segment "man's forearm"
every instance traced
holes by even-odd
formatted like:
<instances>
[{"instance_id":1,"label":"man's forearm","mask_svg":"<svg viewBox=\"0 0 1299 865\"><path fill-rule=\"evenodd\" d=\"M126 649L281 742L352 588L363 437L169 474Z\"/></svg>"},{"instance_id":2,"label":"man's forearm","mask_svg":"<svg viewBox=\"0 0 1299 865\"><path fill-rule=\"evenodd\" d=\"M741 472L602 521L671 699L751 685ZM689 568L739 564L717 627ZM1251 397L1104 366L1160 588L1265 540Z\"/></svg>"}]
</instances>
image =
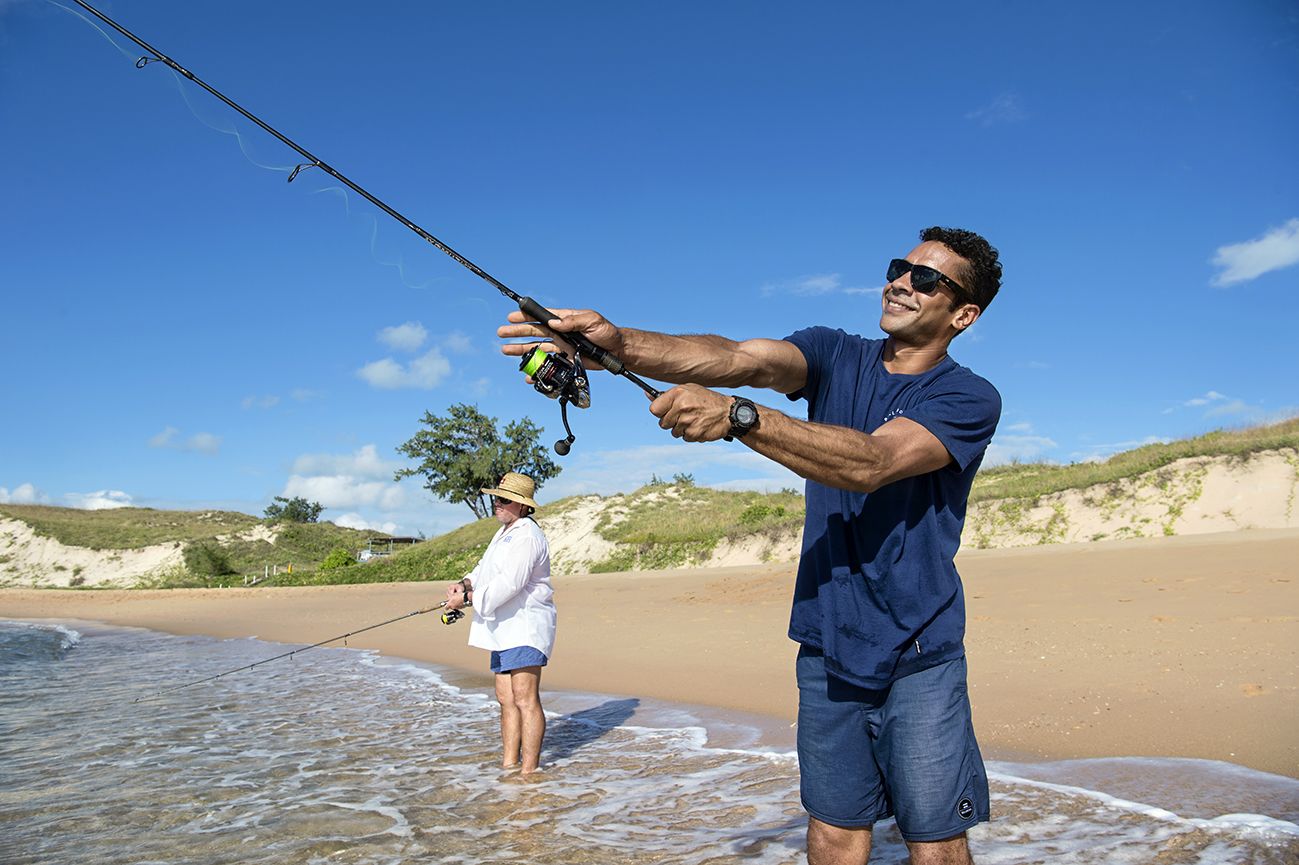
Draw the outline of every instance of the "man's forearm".
<instances>
[{"instance_id":1,"label":"man's forearm","mask_svg":"<svg viewBox=\"0 0 1299 865\"><path fill-rule=\"evenodd\" d=\"M835 488L859 492L872 492L895 481L936 471L950 464L952 457L940 440L921 424L906 418L896 418L869 434L850 428L811 422L791 417L773 409L762 408L760 425L741 439L747 446L787 467L802 477Z\"/></svg>"},{"instance_id":2,"label":"man's forearm","mask_svg":"<svg viewBox=\"0 0 1299 865\"><path fill-rule=\"evenodd\" d=\"M755 451L783 465L802 477L833 488L870 493L883 484L888 474L890 452L868 434L844 427L815 423L794 418L767 407L761 407L761 425L743 437L742 442Z\"/></svg>"},{"instance_id":3,"label":"man's forearm","mask_svg":"<svg viewBox=\"0 0 1299 865\"><path fill-rule=\"evenodd\" d=\"M738 341L710 334L673 335L622 327L623 360L633 371L674 384L696 384L708 387L743 387L768 388L783 393L793 393L805 384L807 372L802 352L788 341L761 338Z\"/></svg>"},{"instance_id":4,"label":"man's forearm","mask_svg":"<svg viewBox=\"0 0 1299 865\"><path fill-rule=\"evenodd\" d=\"M737 387L755 384L757 372L746 363L747 357L740 349L739 343L721 336L706 334L675 335L624 327L620 329L623 342L622 360L632 371L673 384L696 383L711 387Z\"/></svg>"}]
</instances>

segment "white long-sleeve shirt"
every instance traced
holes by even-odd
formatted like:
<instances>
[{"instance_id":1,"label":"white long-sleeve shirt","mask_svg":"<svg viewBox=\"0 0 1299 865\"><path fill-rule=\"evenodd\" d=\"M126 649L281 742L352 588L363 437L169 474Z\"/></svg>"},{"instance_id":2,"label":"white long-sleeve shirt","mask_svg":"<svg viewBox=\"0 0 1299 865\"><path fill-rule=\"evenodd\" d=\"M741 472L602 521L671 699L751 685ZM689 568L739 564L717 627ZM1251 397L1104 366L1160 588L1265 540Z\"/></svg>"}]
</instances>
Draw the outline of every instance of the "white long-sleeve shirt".
<instances>
[{"instance_id":1,"label":"white long-sleeve shirt","mask_svg":"<svg viewBox=\"0 0 1299 865\"><path fill-rule=\"evenodd\" d=\"M473 618L468 641L470 646L496 651L525 646L536 648L549 658L552 654L556 631L557 616L550 579L550 562L547 538L535 521L529 518L521 518L498 530L476 567L467 575L473 590Z\"/></svg>"}]
</instances>

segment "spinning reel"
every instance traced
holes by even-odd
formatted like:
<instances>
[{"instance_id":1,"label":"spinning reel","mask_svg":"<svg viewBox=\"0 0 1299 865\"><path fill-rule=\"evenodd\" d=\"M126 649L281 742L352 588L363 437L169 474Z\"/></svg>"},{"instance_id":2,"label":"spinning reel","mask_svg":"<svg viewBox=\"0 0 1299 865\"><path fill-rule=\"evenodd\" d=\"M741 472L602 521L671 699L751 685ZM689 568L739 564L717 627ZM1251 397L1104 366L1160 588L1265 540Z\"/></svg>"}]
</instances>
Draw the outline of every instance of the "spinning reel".
<instances>
[{"instance_id":1,"label":"spinning reel","mask_svg":"<svg viewBox=\"0 0 1299 865\"><path fill-rule=\"evenodd\" d=\"M441 614L440 619L444 625L452 625L466 616L460 609L455 610L447 610Z\"/></svg>"},{"instance_id":2,"label":"spinning reel","mask_svg":"<svg viewBox=\"0 0 1299 865\"><path fill-rule=\"evenodd\" d=\"M550 399L559 399L562 421L568 437L555 441L554 450L561 456L568 454L575 439L567 419L567 406L570 402L580 409L588 408L591 404L589 378L579 358L571 360L565 352L550 353L538 346L534 346L522 356L519 369L532 379L533 388Z\"/></svg>"}]
</instances>

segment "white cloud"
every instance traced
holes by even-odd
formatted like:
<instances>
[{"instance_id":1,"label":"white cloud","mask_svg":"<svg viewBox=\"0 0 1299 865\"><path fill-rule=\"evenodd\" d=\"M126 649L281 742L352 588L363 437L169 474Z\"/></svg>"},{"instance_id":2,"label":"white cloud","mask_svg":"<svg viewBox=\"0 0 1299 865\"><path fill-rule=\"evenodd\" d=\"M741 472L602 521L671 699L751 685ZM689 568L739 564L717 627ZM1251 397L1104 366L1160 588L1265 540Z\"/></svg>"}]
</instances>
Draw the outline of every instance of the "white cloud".
<instances>
[{"instance_id":1,"label":"white cloud","mask_svg":"<svg viewBox=\"0 0 1299 865\"><path fill-rule=\"evenodd\" d=\"M1148 436L1142 439L1094 445L1080 451L1076 451L1070 455L1070 459L1076 462L1103 462L1115 454L1152 444L1162 444L1171 440L1167 437L1153 436Z\"/></svg>"},{"instance_id":2,"label":"white cloud","mask_svg":"<svg viewBox=\"0 0 1299 865\"><path fill-rule=\"evenodd\" d=\"M292 475L286 482L282 495L290 498L298 496L317 502L327 508L354 508L365 506L387 511L401 508L406 502L404 491L391 481L368 481L345 475L329 475L307 476Z\"/></svg>"},{"instance_id":3,"label":"white cloud","mask_svg":"<svg viewBox=\"0 0 1299 865\"><path fill-rule=\"evenodd\" d=\"M763 284L760 289L762 296L766 297L779 294L803 297L821 296L829 294L882 294L883 287L867 287L843 286L840 273L806 275L789 280Z\"/></svg>"},{"instance_id":4,"label":"white cloud","mask_svg":"<svg viewBox=\"0 0 1299 865\"><path fill-rule=\"evenodd\" d=\"M218 453L220 448L221 438L211 433L197 433L185 441L185 449L210 455L214 455Z\"/></svg>"},{"instance_id":5,"label":"white cloud","mask_svg":"<svg viewBox=\"0 0 1299 865\"><path fill-rule=\"evenodd\" d=\"M1042 460L1047 453L1057 447L1057 443L1048 437L1024 434L1005 435L998 432L988 447L982 466L989 467L1014 462L1034 462Z\"/></svg>"},{"instance_id":6,"label":"white cloud","mask_svg":"<svg viewBox=\"0 0 1299 865\"><path fill-rule=\"evenodd\" d=\"M975 122L982 126L987 127L1004 124L1016 123L1025 119L1027 115L1021 105L1019 95L1014 92L1008 91L997 95L990 103L967 113L965 119Z\"/></svg>"},{"instance_id":7,"label":"white cloud","mask_svg":"<svg viewBox=\"0 0 1299 865\"><path fill-rule=\"evenodd\" d=\"M1219 247L1211 263L1222 270L1211 281L1214 286L1227 286L1251 280L1266 273L1299 263L1299 218L1292 218L1281 227L1272 229L1257 239Z\"/></svg>"},{"instance_id":8,"label":"white cloud","mask_svg":"<svg viewBox=\"0 0 1299 865\"><path fill-rule=\"evenodd\" d=\"M804 490L806 481L792 472L786 471L786 475L758 478L751 478L708 484L709 488L728 491L754 491L766 493L773 493L788 489L792 489L799 492ZM783 465L776 468L783 469Z\"/></svg>"},{"instance_id":9,"label":"white cloud","mask_svg":"<svg viewBox=\"0 0 1299 865\"><path fill-rule=\"evenodd\" d=\"M473 352L473 344L471 338L458 330L447 335L442 341L442 347L452 353L463 354Z\"/></svg>"},{"instance_id":10,"label":"white cloud","mask_svg":"<svg viewBox=\"0 0 1299 865\"><path fill-rule=\"evenodd\" d=\"M408 504L405 492L393 478L394 472L402 466L401 462L381 460L374 445L368 444L350 454L305 454L296 459L282 495L288 497L299 496L318 502L328 508L356 508L364 506L377 508L382 511L398 510Z\"/></svg>"},{"instance_id":11,"label":"white cloud","mask_svg":"<svg viewBox=\"0 0 1299 865\"><path fill-rule=\"evenodd\" d=\"M1164 410L1163 414L1169 414L1180 408L1204 409L1200 416L1205 419L1226 418L1234 418L1244 422L1257 424L1272 422L1287 418L1289 409L1267 410L1262 405L1252 404L1243 399L1210 390L1202 395L1184 401L1172 408Z\"/></svg>"},{"instance_id":12,"label":"white cloud","mask_svg":"<svg viewBox=\"0 0 1299 865\"><path fill-rule=\"evenodd\" d=\"M378 455L376 445L367 444L351 454L344 455L328 454L306 454L298 457L293 464L292 473L300 475L316 475L325 474L346 475L369 479L391 479L396 470L402 467L403 463L396 461L384 461Z\"/></svg>"},{"instance_id":13,"label":"white cloud","mask_svg":"<svg viewBox=\"0 0 1299 865\"><path fill-rule=\"evenodd\" d=\"M18 486L11 491L4 487L0 487L0 503L9 504L34 504L45 503L49 501L48 497L31 483L25 483Z\"/></svg>"},{"instance_id":14,"label":"white cloud","mask_svg":"<svg viewBox=\"0 0 1299 865\"><path fill-rule=\"evenodd\" d=\"M160 432L149 439L148 446L153 448L202 453L206 455L216 455L220 448L221 438L213 434L204 432L195 434L183 440L179 438L180 430L172 426L167 426Z\"/></svg>"},{"instance_id":15,"label":"white cloud","mask_svg":"<svg viewBox=\"0 0 1299 865\"><path fill-rule=\"evenodd\" d=\"M1213 390L1209 390L1202 395L1185 400L1162 410L1162 414L1171 414L1183 408L1198 408L1219 403L1230 398L1225 395Z\"/></svg>"},{"instance_id":16,"label":"white cloud","mask_svg":"<svg viewBox=\"0 0 1299 865\"><path fill-rule=\"evenodd\" d=\"M356 513L347 513L331 521L338 526L360 530L379 532L390 535L397 535L399 526L395 521L383 521L369 520Z\"/></svg>"},{"instance_id":17,"label":"white cloud","mask_svg":"<svg viewBox=\"0 0 1299 865\"><path fill-rule=\"evenodd\" d=\"M247 396L241 402L242 408L246 410L254 408L269 409L277 405L280 401L279 395L263 395L261 396Z\"/></svg>"},{"instance_id":18,"label":"white cloud","mask_svg":"<svg viewBox=\"0 0 1299 865\"><path fill-rule=\"evenodd\" d=\"M306 402L323 396L321 392L305 388L296 388L291 391L290 396L293 400L300 402Z\"/></svg>"},{"instance_id":19,"label":"white cloud","mask_svg":"<svg viewBox=\"0 0 1299 865\"><path fill-rule=\"evenodd\" d=\"M341 517L326 514L325 518L339 525L394 534L435 536L452 530L475 518L463 503L449 503L435 500L413 480L398 483L392 477L405 463L383 459L374 444L367 444L355 451L343 454L304 454L295 459L281 495L287 497L300 496L342 513Z\"/></svg>"},{"instance_id":20,"label":"white cloud","mask_svg":"<svg viewBox=\"0 0 1299 865\"><path fill-rule=\"evenodd\" d=\"M421 323L416 321L409 321L397 326L384 327L377 335L377 339L394 350L408 352L415 352L427 339L428 333Z\"/></svg>"},{"instance_id":21,"label":"white cloud","mask_svg":"<svg viewBox=\"0 0 1299 865\"><path fill-rule=\"evenodd\" d=\"M1220 404L1216 404L1204 414L1205 418L1239 417L1251 421L1263 418L1264 410L1258 406L1253 406L1240 399L1232 399Z\"/></svg>"},{"instance_id":22,"label":"white cloud","mask_svg":"<svg viewBox=\"0 0 1299 865\"><path fill-rule=\"evenodd\" d=\"M1223 394L1210 390L1202 396L1193 398L1184 402L1182 405L1186 407L1195 407L1207 405L1214 402L1218 402L1228 398Z\"/></svg>"},{"instance_id":23,"label":"white cloud","mask_svg":"<svg viewBox=\"0 0 1299 865\"><path fill-rule=\"evenodd\" d=\"M389 358L385 358L365 365L355 373L372 386L381 389L393 389L412 388L429 390L436 387L451 373L451 365L439 349L435 347L406 365Z\"/></svg>"},{"instance_id":24,"label":"white cloud","mask_svg":"<svg viewBox=\"0 0 1299 865\"><path fill-rule=\"evenodd\" d=\"M66 493L63 498L68 502L70 507L91 510L122 508L132 506L132 497L123 491L113 490L101 490L96 492L86 493Z\"/></svg>"}]
</instances>

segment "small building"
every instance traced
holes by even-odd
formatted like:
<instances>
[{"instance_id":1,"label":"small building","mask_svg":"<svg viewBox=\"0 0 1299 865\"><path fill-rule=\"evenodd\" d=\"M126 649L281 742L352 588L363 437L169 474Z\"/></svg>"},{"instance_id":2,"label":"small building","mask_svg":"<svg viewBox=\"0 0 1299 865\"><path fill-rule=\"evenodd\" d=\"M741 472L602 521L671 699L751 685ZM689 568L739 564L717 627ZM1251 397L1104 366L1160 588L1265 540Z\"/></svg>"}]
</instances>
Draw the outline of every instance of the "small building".
<instances>
[{"instance_id":1,"label":"small building","mask_svg":"<svg viewBox=\"0 0 1299 865\"><path fill-rule=\"evenodd\" d=\"M383 537L379 538L368 538L366 542L366 548L360 551L357 556L357 561L364 562L376 557L391 555L399 547L419 543L422 539L414 537Z\"/></svg>"}]
</instances>

